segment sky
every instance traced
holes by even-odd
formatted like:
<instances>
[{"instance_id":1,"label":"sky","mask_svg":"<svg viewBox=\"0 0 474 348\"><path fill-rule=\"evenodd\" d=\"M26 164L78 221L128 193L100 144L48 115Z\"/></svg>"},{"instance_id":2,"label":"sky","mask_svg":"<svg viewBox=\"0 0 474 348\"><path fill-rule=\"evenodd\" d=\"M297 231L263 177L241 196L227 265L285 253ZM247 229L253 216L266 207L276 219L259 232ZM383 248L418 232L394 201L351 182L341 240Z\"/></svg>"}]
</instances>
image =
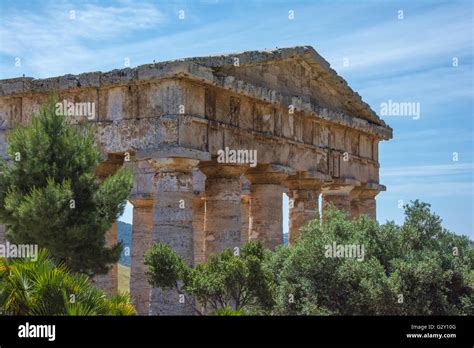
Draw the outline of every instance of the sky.
<instances>
[{"instance_id":1,"label":"sky","mask_svg":"<svg viewBox=\"0 0 474 348\"><path fill-rule=\"evenodd\" d=\"M381 116L393 129L393 140L381 142L379 150L380 182L387 186L387 191L377 195L377 217L379 221L393 220L398 223L403 222L403 205L417 198L431 204L433 211L440 215L446 228L474 239L473 224L474 173L473 108L473 1L468 1L277 1L56 1L44 0L38 1L0 0L0 78L27 76L40 78L91 71L105 71L159 61L228 52L302 45L312 45L366 102L380 115L383 103L415 103L420 109L419 117L387 115ZM121 220L131 223L131 209L129 205Z\"/></svg>"}]
</instances>

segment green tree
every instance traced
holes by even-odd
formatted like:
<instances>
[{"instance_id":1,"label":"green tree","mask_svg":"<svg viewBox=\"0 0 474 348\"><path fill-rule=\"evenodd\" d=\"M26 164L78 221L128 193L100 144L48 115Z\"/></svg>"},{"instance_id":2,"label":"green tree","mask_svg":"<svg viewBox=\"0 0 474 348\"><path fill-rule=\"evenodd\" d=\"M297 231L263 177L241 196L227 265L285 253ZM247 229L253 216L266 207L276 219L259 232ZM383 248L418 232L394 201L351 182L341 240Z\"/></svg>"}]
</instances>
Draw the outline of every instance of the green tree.
<instances>
[{"instance_id":1,"label":"green tree","mask_svg":"<svg viewBox=\"0 0 474 348\"><path fill-rule=\"evenodd\" d=\"M357 315L472 315L474 300L474 250L466 237L456 235L442 228L440 218L431 212L428 204L417 201L405 207L406 219L401 227L392 222L381 225L365 215L352 221L346 219L342 212L332 208L325 211L324 224L315 219L301 230L301 236L294 246L279 248L272 256L269 264L277 284L275 314ZM364 246L364 258L344 257L332 257L327 248L335 244Z\"/></svg>"},{"instance_id":2,"label":"green tree","mask_svg":"<svg viewBox=\"0 0 474 348\"><path fill-rule=\"evenodd\" d=\"M112 224L122 214L132 183L131 173L122 169L100 184L96 181L94 170L102 159L100 152L94 142L94 127L86 125L73 126L68 122L68 118L56 112L55 96L51 96L48 101L32 119L31 123L25 127L18 126L8 133L8 154L10 161L0 161L0 222L7 226L7 237L10 242L20 244L35 244L47 249L56 260L63 262L73 271L90 274L106 273L108 265L117 261L122 248L121 243L109 249L105 247L105 234Z\"/></svg>"},{"instance_id":3,"label":"green tree","mask_svg":"<svg viewBox=\"0 0 474 348\"><path fill-rule=\"evenodd\" d=\"M241 309L233 309L233 308L229 306L224 306L226 307L221 307L216 310L212 313L212 315L217 316L240 316L244 315L244 311Z\"/></svg>"},{"instance_id":4,"label":"green tree","mask_svg":"<svg viewBox=\"0 0 474 348\"><path fill-rule=\"evenodd\" d=\"M135 310L127 294L117 295L109 299L104 295L103 291L94 287L87 276L71 273L66 266L57 263L49 258L45 250L40 250L37 260L25 259L10 259L0 258L0 315L135 315Z\"/></svg>"},{"instance_id":5,"label":"green tree","mask_svg":"<svg viewBox=\"0 0 474 348\"><path fill-rule=\"evenodd\" d=\"M232 251L227 249L219 254L210 256L207 262L191 267L165 243L157 243L145 254L144 263L148 266L147 275L152 286L164 289L174 289L183 294L193 298L208 311L213 311L217 315L238 315L256 312L267 313L273 305L273 296L274 286L270 272L264 265L268 255L260 242L250 242L241 247L239 255L235 255ZM193 299L185 302L194 308L198 313L203 314L201 307L194 305Z\"/></svg>"}]
</instances>

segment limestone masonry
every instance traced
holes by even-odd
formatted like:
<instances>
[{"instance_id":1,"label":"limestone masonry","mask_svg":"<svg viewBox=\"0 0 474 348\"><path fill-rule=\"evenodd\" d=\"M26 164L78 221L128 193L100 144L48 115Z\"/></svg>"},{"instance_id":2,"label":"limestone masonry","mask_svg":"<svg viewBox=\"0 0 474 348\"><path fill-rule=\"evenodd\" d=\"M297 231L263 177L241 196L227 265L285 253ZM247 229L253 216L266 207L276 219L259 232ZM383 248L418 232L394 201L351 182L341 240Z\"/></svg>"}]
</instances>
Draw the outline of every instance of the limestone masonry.
<instances>
[{"instance_id":1,"label":"limestone masonry","mask_svg":"<svg viewBox=\"0 0 474 348\"><path fill-rule=\"evenodd\" d=\"M149 288L144 272L143 254L154 242L161 241L168 243L191 264L203 261L211 254L226 248L234 248L249 240L259 239L266 247L274 248L283 242L282 223L282 193L287 193L290 199L289 225L289 241L293 242L300 227L318 214L318 197L322 193L323 209L329 202L345 210L351 218L365 213L375 218L376 210L375 196L386 188L379 183L378 142L392 138L392 131L347 84L311 46L297 47L183 59L105 72L94 72L43 79L21 78L0 80L0 154L6 159L7 131L17 123L27 124L33 114L47 100L49 91L56 90L61 101L91 105L95 108L95 116L79 115L73 117L74 123L93 122L97 125L96 138L107 158L96 170L99 181L123 166L133 168L135 184L129 199L134 206L131 263L131 292L139 314L192 314L185 305L178 302L178 293ZM227 148L242 156L255 150L258 165L235 161L217 161L218 155ZM115 264L107 275L96 277L95 282L109 293L117 290L117 268ZM108 233L107 244L116 244L118 228L115 224ZM0 232L0 244L4 239L4 234Z\"/></svg>"}]
</instances>

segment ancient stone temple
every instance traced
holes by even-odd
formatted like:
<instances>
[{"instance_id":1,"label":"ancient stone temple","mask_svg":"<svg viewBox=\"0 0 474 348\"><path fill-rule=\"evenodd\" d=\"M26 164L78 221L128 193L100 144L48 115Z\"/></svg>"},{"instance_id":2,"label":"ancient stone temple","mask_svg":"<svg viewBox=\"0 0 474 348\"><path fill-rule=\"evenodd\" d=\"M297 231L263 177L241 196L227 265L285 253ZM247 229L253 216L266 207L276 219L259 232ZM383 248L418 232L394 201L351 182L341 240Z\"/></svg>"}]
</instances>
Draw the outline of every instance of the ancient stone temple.
<instances>
[{"instance_id":1,"label":"ancient stone temple","mask_svg":"<svg viewBox=\"0 0 474 348\"><path fill-rule=\"evenodd\" d=\"M183 59L105 72L94 72L43 79L17 78L0 81L0 153L6 157L6 131L16 123L27 124L35 111L46 101L50 90L57 90L61 101L78 106L92 106L93 113L73 114L74 122L94 122L97 126L96 138L108 159L97 168L98 179L102 179L122 166L133 168L135 184L129 199L134 206L131 257L131 293L140 314L193 314L178 299L178 294L149 288L144 272L143 254L154 242L161 241L168 243L191 264L203 261L211 254L227 248L234 248L249 240L261 240L266 247L273 248L283 242L282 196L285 192L290 198L289 219L289 241L293 242L301 226L318 215L320 194L323 209L329 202L341 208L352 218L361 214L376 215L375 196L386 188L379 183L378 143L392 138L392 131L347 84L311 46ZM113 267L108 274L95 280L108 292L116 291L117 284L117 268ZM116 243L118 229L112 225L107 243Z\"/></svg>"}]
</instances>

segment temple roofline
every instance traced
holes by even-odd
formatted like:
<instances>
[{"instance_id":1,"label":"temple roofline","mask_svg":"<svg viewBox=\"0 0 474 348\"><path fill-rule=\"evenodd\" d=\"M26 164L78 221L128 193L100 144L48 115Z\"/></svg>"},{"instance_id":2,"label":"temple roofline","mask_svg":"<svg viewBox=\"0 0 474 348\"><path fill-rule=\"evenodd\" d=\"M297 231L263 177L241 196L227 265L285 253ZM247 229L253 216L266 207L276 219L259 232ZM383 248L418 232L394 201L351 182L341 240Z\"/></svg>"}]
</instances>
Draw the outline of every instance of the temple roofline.
<instances>
[{"instance_id":1,"label":"temple roofline","mask_svg":"<svg viewBox=\"0 0 474 348\"><path fill-rule=\"evenodd\" d=\"M60 91L81 88L96 88L114 85L127 84L133 81L147 81L182 75L187 76L232 89L239 88L238 92L245 93L240 87L245 85L250 86L253 91L260 90L261 96L252 96L258 99L262 99L265 93L273 99L278 94L277 99L300 99L301 104L311 104L304 97L285 95L267 88L253 85L246 81L239 80L232 76L216 76L216 69L234 64L235 58L239 59L239 66L248 66L265 62L292 59L302 59L310 65L312 69L343 97L358 116L347 115L347 117L364 120L382 130L380 137L387 140L392 138L392 130L362 99L358 93L354 92L343 78L338 75L336 71L331 68L329 63L323 58L310 46L299 46L290 48L282 48L258 51L250 51L181 59L141 65L134 68L115 69L108 72L91 72L74 75L70 74L55 77L40 79L35 79L31 77L23 77L0 80L0 96L5 96L29 93L42 93L52 90ZM267 97L264 101L268 101Z\"/></svg>"}]
</instances>

